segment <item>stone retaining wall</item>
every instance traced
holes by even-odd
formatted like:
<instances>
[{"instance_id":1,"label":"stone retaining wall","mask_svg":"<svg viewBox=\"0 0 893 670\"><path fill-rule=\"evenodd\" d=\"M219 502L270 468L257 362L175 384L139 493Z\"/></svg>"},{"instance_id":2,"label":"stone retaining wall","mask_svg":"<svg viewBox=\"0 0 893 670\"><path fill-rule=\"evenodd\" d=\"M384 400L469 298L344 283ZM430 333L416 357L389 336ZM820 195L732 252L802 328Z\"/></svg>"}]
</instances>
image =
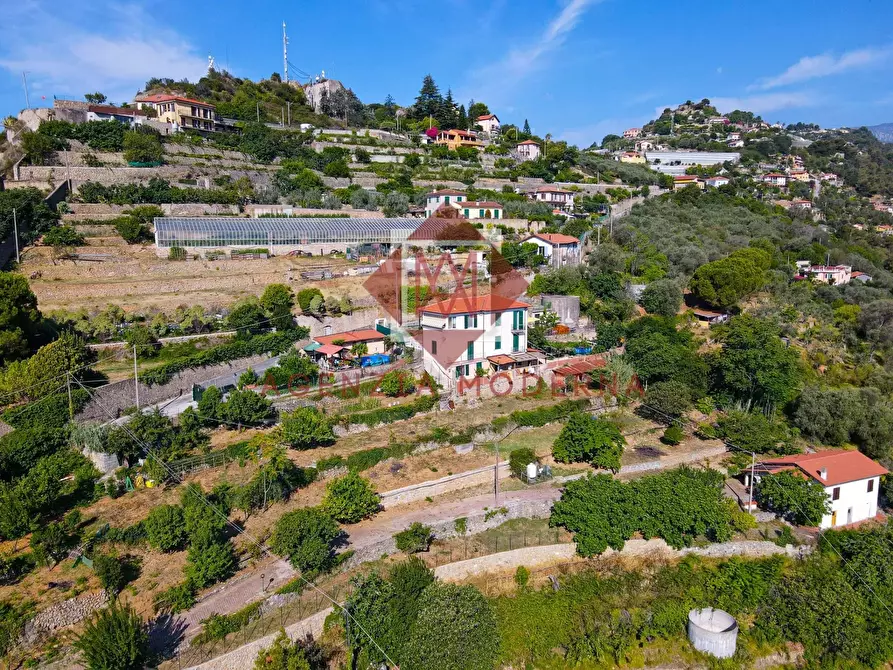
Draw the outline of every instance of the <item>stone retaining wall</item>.
<instances>
[{"instance_id":1,"label":"stone retaining wall","mask_svg":"<svg viewBox=\"0 0 893 670\"><path fill-rule=\"evenodd\" d=\"M69 203L69 212L63 215L64 221L74 221L94 219L99 220L106 220L118 217L125 211L131 209L133 205L120 205L97 203ZM165 216L179 216L184 217L239 214L239 205L189 203L159 204Z\"/></svg>"},{"instance_id":2,"label":"stone retaining wall","mask_svg":"<svg viewBox=\"0 0 893 670\"><path fill-rule=\"evenodd\" d=\"M26 623L22 634L21 643L28 645L34 644L42 637L52 634L56 630L78 623L88 617L94 612L105 607L108 602L108 594L103 590L75 597L41 611L33 619Z\"/></svg>"}]
</instances>

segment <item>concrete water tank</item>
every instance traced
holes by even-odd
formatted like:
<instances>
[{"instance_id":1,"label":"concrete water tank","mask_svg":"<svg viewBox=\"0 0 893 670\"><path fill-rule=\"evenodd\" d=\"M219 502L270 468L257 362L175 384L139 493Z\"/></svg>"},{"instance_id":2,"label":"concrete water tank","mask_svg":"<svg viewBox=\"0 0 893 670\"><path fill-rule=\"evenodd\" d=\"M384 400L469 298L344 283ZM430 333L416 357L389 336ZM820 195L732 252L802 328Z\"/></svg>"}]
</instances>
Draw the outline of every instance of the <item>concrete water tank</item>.
<instances>
[{"instance_id":1,"label":"concrete water tank","mask_svg":"<svg viewBox=\"0 0 893 670\"><path fill-rule=\"evenodd\" d=\"M688 632L689 640L696 649L719 658L730 658L735 654L738 629L737 621L731 615L724 611L709 607L702 609L691 610L688 619Z\"/></svg>"},{"instance_id":2,"label":"concrete water tank","mask_svg":"<svg viewBox=\"0 0 893 670\"><path fill-rule=\"evenodd\" d=\"M529 463L526 468L526 473L528 480L536 479L538 472L537 463Z\"/></svg>"}]
</instances>

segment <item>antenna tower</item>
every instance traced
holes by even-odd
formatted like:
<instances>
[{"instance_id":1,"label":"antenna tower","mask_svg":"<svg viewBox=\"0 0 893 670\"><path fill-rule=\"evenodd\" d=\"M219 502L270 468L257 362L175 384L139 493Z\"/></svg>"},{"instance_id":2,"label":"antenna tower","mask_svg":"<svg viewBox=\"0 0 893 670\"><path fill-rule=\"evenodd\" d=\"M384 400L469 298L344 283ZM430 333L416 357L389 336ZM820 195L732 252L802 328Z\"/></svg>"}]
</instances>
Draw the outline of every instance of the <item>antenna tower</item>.
<instances>
[{"instance_id":1,"label":"antenna tower","mask_svg":"<svg viewBox=\"0 0 893 670\"><path fill-rule=\"evenodd\" d=\"M284 74L284 82L287 83L289 82L288 68L288 53L287 55L288 40L286 32L286 24L283 20L282 29L283 27L283 52Z\"/></svg>"}]
</instances>

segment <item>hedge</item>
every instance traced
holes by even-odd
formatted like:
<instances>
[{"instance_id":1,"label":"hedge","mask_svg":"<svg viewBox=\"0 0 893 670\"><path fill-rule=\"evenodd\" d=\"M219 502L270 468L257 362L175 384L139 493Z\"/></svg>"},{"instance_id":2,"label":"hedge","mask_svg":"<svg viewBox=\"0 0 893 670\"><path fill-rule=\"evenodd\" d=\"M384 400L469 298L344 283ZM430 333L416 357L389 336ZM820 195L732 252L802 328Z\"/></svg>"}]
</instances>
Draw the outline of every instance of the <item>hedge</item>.
<instances>
[{"instance_id":1,"label":"hedge","mask_svg":"<svg viewBox=\"0 0 893 670\"><path fill-rule=\"evenodd\" d=\"M589 406L589 399L565 400L554 405L542 407L534 410L518 410L510 414L511 420L519 426L532 427L540 427L552 422L565 418L575 411L585 411Z\"/></svg>"},{"instance_id":2,"label":"hedge","mask_svg":"<svg viewBox=\"0 0 893 670\"><path fill-rule=\"evenodd\" d=\"M410 418L421 412L427 411L433 408L438 400L437 396L424 394L411 403L378 409L367 412L346 415L341 419L348 424L360 424L372 427L379 424L385 424Z\"/></svg>"},{"instance_id":3,"label":"hedge","mask_svg":"<svg viewBox=\"0 0 893 670\"><path fill-rule=\"evenodd\" d=\"M45 397L23 406L10 408L4 411L0 417L2 421L17 429L44 428L63 428L69 420L69 402L67 393L61 393ZM75 413L80 412L90 399L89 392L85 389L73 389L71 395Z\"/></svg>"},{"instance_id":4,"label":"hedge","mask_svg":"<svg viewBox=\"0 0 893 670\"><path fill-rule=\"evenodd\" d=\"M252 356L268 353L278 355L288 351L294 342L306 338L310 331L302 326L291 330L252 336L248 338L239 338L207 349L181 359L170 362L141 374L140 380L148 385L163 384L169 381L177 373L187 369L214 365Z\"/></svg>"}]
</instances>

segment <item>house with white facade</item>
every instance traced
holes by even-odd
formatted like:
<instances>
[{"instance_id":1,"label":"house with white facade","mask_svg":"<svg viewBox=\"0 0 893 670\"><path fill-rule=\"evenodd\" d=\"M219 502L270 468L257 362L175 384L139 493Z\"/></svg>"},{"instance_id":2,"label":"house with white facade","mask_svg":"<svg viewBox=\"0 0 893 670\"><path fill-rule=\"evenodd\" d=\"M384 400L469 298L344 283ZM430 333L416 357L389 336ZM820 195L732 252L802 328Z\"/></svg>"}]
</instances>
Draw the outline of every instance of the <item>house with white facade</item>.
<instances>
[{"instance_id":1,"label":"house with white facade","mask_svg":"<svg viewBox=\"0 0 893 670\"><path fill-rule=\"evenodd\" d=\"M113 120L130 126L141 125L145 123L148 119L147 113L134 107L118 107L110 105L94 105L90 104L87 109L87 121L96 121Z\"/></svg>"},{"instance_id":2,"label":"house with white facade","mask_svg":"<svg viewBox=\"0 0 893 670\"><path fill-rule=\"evenodd\" d=\"M455 206L467 201L467 195L462 191L451 189L442 189L440 190L431 192L426 197L425 217L430 218L438 208L445 204Z\"/></svg>"},{"instance_id":3,"label":"house with white facade","mask_svg":"<svg viewBox=\"0 0 893 670\"><path fill-rule=\"evenodd\" d=\"M527 336L529 303L493 294L471 297L455 297L423 306L420 311L421 333L417 336L424 348L424 369L446 388L455 388L460 379L507 371L533 369L539 365L540 357L528 351Z\"/></svg>"},{"instance_id":4,"label":"house with white facade","mask_svg":"<svg viewBox=\"0 0 893 670\"><path fill-rule=\"evenodd\" d=\"M555 267L560 267L578 265L581 260L581 245L579 239L570 235L547 233L536 233L523 239L522 243L532 243L538 247L538 253L546 259L548 265Z\"/></svg>"},{"instance_id":5,"label":"house with white facade","mask_svg":"<svg viewBox=\"0 0 893 670\"><path fill-rule=\"evenodd\" d=\"M780 187L784 187L787 185L788 179L787 175L780 173L770 173L763 175L762 180L764 183Z\"/></svg>"},{"instance_id":6,"label":"house with white facade","mask_svg":"<svg viewBox=\"0 0 893 670\"><path fill-rule=\"evenodd\" d=\"M430 193L426 197L425 217L430 218L440 207L449 206L454 208L465 218L470 220L479 219L504 219L504 208L500 203L493 201L468 201L465 192L452 189L444 189Z\"/></svg>"},{"instance_id":7,"label":"house with white facade","mask_svg":"<svg viewBox=\"0 0 893 670\"><path fill-rule=\"evenodd\" d=\"M476 117L475 124L481 127L483 132L490 135L497 134L500 132L500 122L498 118L495 114L487 114Z\"/></svg>"},{"instance_id":8,"label":"house with white facade","mask_svg":"<svg viewBox=\"0 0 893 670\"><path fill-rule=\"evenodd\" d=\"M574 207L574 193L570 191L553 186L542 186L528 193L528 197L538 202L544 202L564 212L571 212Z\"/></svg>"},{"instance_id":9,"label":"house with white facade","mask_svg":"<svg viewBox=\"0 0 893 670\"><path fill-rule=\"evenodd\" d=\"M819 282L834 285L840 285L849 284L852 278L852 267L843 265L828 266L822 265L812 265L806 271L809 277Z\"/></svg>"},{"instance_id":10,"label":"house with white facade","mask_svg":"<svg viewBox=\"0 0 893 670\"><path fill-rule=\"evenodd\" d=\"M705 182L706 186L715 188L726 185L730 183L730 178L723 176L714 176L706 179Z\"/></svg>"},{"instance_id":11,"label":"house with white facade","mask_svg":"<svg viewBox=\"0 0 893 670\"><path fill-rule=\"evenodd\" d=\"M823 516L820 527L824 529L847 525L874 518L878 512L878 496L881 476L888 474L886 469L858 451L837 449L775 458L762 461L754 469L755 483L759 482L762 476L787 470L795 472L821 485L825 490L830 507L829 513Z\"/></svg>"},{"instance_id":12,"label":"house with white facade","mask_svg":"<svg viewBox=\"0 0 893 670\"><path fill-rule=\"evenodd\" d=\"M516 147L516 151L522 160L534 160L538 158L541 152L539 143L533 140L526 140L519 143Z\"/></svg>"}]
</instances>

